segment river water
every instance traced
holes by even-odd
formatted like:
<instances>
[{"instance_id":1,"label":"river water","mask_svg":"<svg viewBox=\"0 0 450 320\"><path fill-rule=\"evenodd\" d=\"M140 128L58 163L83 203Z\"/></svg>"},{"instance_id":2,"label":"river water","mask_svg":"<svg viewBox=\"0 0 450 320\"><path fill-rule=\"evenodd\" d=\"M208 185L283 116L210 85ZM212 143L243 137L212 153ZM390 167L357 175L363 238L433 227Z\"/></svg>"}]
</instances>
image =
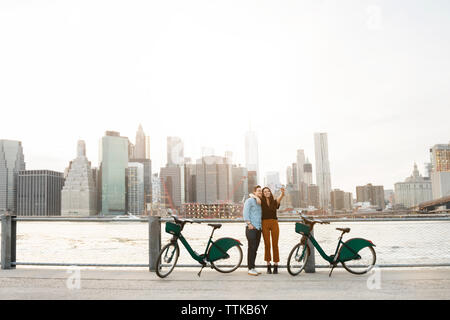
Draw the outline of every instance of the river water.
<instances>
[{"instance_id":1,"label":"river water","mask_svg":"<svg viewBox=\"0 0 450 320\"><path fill-rule=\"evenodd\" d=\"M148 224L143 222L26 222L18 221L17 226L17 262L40 262L122 264L148 264ZM354 222L347 221L343 222L334 222L329 225L315 225L315 237L324 250L329 254L334 252L340 232L335 230L336 227L350 227L352 231L344 236L344 240L356 237L361 237L371 240L376 246L377 264L450 263L450 221L436 221ZM212 229L205 224L186 224L183 234L197 253L202 253ZM295 223L281 222L280 227L280 236L279 243L281 264L285 264L291 248L299 241L300 237L295 231ZM246 264L246 241L243 223L224 223L222 227L215 232L214 239L222 237L232 237L240 240L243 244L244 259L242 263ZM196 263L182 247L179 263ZM264 264L264 244L261 238L256 264ZM164 232L164 222L162 228L162 246L170 239L170 235ZM316 264L327 264L316 251Z\"/></svg>"}]
</instances>

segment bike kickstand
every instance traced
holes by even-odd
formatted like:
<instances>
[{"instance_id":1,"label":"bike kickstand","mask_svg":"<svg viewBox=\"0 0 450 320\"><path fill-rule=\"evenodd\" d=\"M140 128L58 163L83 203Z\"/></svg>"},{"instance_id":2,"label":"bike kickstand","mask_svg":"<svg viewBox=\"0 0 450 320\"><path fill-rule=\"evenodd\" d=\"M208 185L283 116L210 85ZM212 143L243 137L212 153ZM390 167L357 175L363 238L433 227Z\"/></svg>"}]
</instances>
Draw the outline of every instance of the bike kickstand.
<instances>
[{"instance_id":1,"label":"bike kickstand","mask_svg":"<svg viewBox=\"0 0 450 320\"><path fill-rule=\"evenodd\" d=\"M203 265L198 273L198 277L202 276L201 275L201 273L203 269L205 266L206 265Z\"/></svg>"},{"instance_id":2,"label":"bike kickstand","mask_svg":"<svg viewBox=\"0 0 450 320\"><path fill-rule=\"evenodd\" d=\"M333 265L330 271L329 276L330 278L331 276L331 275L333 271L333 270L335 267L335 265Z\"/></svg>"}]
</instances>

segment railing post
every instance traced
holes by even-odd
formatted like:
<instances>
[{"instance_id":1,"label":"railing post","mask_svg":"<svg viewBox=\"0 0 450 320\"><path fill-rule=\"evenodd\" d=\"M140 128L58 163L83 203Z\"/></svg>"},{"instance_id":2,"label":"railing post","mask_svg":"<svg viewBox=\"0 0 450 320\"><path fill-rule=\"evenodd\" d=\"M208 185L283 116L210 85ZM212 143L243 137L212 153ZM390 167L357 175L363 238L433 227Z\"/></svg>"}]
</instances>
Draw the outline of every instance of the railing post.
<instances>
[{"instance_id":1,"label":"railing post","mask_svg":"<svg viewBox=\"0 0 450 320\"><path fill-rule=\"evenodd\" d=\"M1 216L2 229L1 242L1 269L11 269L16 268L11 263L16 261L16 222L15 220L16 216L6 214Z\"/></svg>"},{"instance_id":2,"label":"railing post","mask_svg":"<svg viewBox=\"0 0 450 320\"><path fill-rule=\"evenodd\" d=\"M308 273L315 273L315 250L314 246L309 239L307 242L307 244L310 250L310 255L307 262L305 266L305 272ZM314 230L311 230L311 235L314 236Z\"/></svg>"},{"instance_id":3,"label":"railing post","mask_svg":"<svg viewBox=\"0 0 450 320\"><path fill-rule=\"evenodd\" d=\"M161 247L161 217L157 216L149 216L149 271L156 271L156 264L157 260Z\"/></svg>"}]
</instances>

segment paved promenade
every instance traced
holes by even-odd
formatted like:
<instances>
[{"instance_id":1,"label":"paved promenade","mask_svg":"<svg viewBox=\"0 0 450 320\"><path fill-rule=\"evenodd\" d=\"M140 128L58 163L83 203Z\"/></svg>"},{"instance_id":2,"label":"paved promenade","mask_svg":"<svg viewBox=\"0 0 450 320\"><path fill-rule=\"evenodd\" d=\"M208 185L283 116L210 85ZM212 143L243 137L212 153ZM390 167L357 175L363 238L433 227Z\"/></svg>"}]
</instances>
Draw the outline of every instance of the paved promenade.
<instances>
[{"instance_id":1,"label":"paved promenade","mask_svg":"<svg viewBox=\"0 0 450 320\"><path fill-rule=\"evenodd\" d=\"M14 270L0 270L0 299L165 299L325 299L450 299L450 268L406 268L378 269L381 273L359 276L351 274L342 269L335 269L331 278L328 277L328 269L316 269L316 273L310 274L303 273L296 277L290 276L285 269L281 269L281 273L277 275L263 274L257 277L248 276L245 269L241 269L231 274L222 274L210 269L204 269L200 279L196 274L199 269L176 269L167 279L159 279L155 274L143 269L121 270L81 268L80 275L79 289L69 289L67 284L76 288L77 281L71 282L68 278L76 275L61 268L56 269L29 268L19 267Z\"/></svg>"}]
</instances>

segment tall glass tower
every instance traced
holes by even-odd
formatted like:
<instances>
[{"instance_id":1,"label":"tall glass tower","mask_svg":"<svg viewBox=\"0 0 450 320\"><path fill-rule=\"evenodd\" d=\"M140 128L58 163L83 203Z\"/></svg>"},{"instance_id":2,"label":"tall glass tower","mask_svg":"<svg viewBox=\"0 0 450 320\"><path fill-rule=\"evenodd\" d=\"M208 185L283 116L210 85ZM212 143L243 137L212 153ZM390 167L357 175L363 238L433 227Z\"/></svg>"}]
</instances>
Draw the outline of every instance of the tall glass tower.
<instances>
[{"instance_id":1,"label":"tall glass tower","mask_svg":"<svg viewBox=\"0 0 450 320\"><path fill-rule=\"evenodd\" d=\"M128 138L120 136L119 132L107 131L105 135L100 142L100 150L99 154L101 183L101 215L123 215L126 211L126 169L128 165Z\"/></svg>"},{"instance_id":2,"label":"tall glass tower","mask_svg":"<svg viewBox=\"0 0 450 320\"><path fill-rule=\"evenodd\" d=\"M20 141L8 140L0 140L0 211L9 211L16 212L16 201L17 179L18 171L25 170L25 165L22 144Z\"/></svg>"},{"instance_id":3,"label":"tall glass tower","mask_svg":"<svg viewBox=\"0 0 450 320\"><path fill-rule=\"evenodd\" d=\"M328 151L328 146L327 133L314 133L315 149L316 173L316 183L319 188L319 200L321 208L327 211L330 203L331 181L330 166L329 162Z\"/></svg>"}]
</instances>

